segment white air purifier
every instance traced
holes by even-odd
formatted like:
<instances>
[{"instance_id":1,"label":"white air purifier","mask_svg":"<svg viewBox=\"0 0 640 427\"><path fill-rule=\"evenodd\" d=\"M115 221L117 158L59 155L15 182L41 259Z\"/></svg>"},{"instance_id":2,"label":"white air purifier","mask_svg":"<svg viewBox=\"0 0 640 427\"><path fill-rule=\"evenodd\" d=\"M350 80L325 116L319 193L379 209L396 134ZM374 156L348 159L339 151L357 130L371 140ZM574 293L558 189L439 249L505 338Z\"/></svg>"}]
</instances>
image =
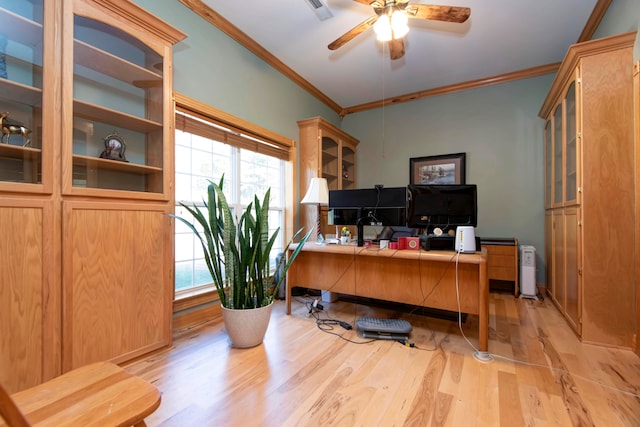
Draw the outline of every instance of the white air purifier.
<instances>
[{"instance_id":1,"label":"white air purifier","mask_svg":"<svg viewBox=\"0 0 640 427\"><path fill-rule=\"evenodd\" d=\"M455 251L461 253L475 253L476 249L475 231L473 226L460 226L456 228L455 247Z\"/></svg>"},{"instance_id":2,"label":"white air purifier","mask_svg":"<svg viewBox=\"0 0 640 427\"><path fill-rule=\"evenodd\" d=\"M536 251L535 247L527 245L520 245L520 298L528 298L537 300L536 273L536 266L535 255Z\"/></svg>"}]
</instances>

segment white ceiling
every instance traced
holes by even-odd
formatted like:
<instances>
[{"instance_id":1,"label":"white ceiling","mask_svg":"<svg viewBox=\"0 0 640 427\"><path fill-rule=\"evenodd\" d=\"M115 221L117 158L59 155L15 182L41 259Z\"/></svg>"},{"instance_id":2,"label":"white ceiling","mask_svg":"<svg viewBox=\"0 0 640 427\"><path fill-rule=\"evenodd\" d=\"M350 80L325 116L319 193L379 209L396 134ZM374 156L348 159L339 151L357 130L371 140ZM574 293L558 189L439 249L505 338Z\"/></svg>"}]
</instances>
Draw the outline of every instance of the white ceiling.
<instances>
[{"instance_id":1,"label":"white ceiling","mask_svg":"<svg viewBox=\"0 0 640 427\"><path fill-rule=\"evenodd\" d=\"M336 103L344 108L464 82L495 76L562 61L569 45L576 43L598 0L436 0L428 4L470 7L471 15L467 22L460 24L409 19L410 31L405 39L405 57L391 62L385 43L378 42L371 28L336 51L328 50L327 45L352 28L374 14L372 7L350 0L322 0L333 16L321 22L306 0L204 0L205 4L243 32ZM412 0L412 3L426 3L421 0Z\"/></svg>"}]
</instances>

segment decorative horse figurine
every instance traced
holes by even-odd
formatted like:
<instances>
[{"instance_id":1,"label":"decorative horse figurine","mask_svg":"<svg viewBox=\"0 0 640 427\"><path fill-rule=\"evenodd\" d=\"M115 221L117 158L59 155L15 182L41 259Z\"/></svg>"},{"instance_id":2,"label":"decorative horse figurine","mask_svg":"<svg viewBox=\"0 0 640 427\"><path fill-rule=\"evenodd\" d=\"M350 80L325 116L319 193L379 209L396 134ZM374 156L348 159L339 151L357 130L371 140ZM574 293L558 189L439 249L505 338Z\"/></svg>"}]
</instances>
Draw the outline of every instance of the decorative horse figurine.
<instances>
[{"instance_id":1,"label":"decorative horse figurine","mask_svg":"<svg viewBox=\"0 0 640 427\"><path fill-rule=\"evenodd\" d=\"M2 137L0 138L0 142L4 143L9 144L9 140L12 135L21 135L23 138L23 147L31 146L31 140L30 138L31 130L24 126L9 123L5 121L9 114L8 112L2 112L0 115L0 127L2 130Z\"/></svg>"}]
</instances>

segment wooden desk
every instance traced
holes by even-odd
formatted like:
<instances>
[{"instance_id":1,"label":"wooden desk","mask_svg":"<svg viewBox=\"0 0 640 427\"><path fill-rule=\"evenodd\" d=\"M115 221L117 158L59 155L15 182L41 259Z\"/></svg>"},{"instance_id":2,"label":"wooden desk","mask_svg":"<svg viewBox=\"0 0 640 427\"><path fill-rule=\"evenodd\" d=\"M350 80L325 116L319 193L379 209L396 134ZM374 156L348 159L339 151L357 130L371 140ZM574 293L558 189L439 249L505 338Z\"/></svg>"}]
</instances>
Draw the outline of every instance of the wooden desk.
<instances>
[{"instance_id":1,"label":"wooden desk","mask_svg":"<svg viewBox=\"0 0 640 427\"><path fill-rule=\"evenodd\" d=\"M456 292L456 253L444 251L427 251L397 250L359 247L348 245L329 245L325 246L307 243L287 272L286 307L287 314L291 313L291 288L297 286L322 290L458 312ZM475 254L461 254L458 258L458 283L461 312L479 315L479 351L488 351L488 301L487 256L486 248ZM296 247L291 244L289 251Z\"/></svg>"}]
</instances>

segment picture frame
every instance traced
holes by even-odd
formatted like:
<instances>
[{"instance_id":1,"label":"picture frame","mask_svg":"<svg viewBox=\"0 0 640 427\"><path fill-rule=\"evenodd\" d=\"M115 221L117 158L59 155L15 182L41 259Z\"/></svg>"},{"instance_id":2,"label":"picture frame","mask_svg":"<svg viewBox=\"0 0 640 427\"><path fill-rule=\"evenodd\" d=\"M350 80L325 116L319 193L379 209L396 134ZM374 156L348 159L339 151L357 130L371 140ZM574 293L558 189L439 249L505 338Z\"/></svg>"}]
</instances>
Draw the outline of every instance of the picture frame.
<instances>
[{"instance_id":1,"label":"picture frame","mask_svg":"<svg viewBox=\"0 0 640 427\"><path fill-rule=\"evenodd\" d=\"M419 185L431 185L436 184L440 185L455 184L466 184L466 153L449 154L423 157L410 158L410 184Z\"/></svg>"}]
</instances>

